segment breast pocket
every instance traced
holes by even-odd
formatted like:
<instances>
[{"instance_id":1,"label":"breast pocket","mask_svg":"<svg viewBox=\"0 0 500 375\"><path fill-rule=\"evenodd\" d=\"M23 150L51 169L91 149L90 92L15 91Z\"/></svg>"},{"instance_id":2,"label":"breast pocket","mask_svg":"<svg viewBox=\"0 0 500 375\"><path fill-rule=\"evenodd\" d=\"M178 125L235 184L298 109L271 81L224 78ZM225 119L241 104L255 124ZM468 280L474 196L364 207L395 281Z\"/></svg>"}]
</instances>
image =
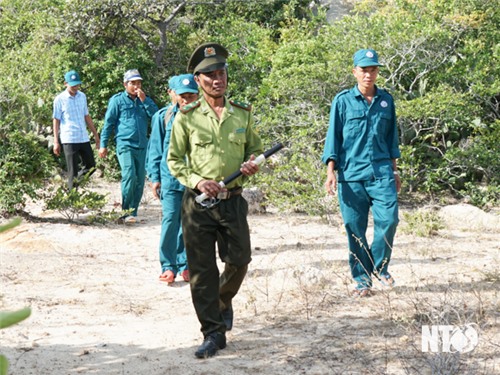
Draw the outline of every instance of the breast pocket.
<instances>
[{"instance_id":1,"label":"breast pocket","mask_svg":"<svg viewBox=\"0 0 500 375\"><path fill-rule=\"evenodd\" d=\"M133 118L135 113L133 104L127 104L125 105L124 105L120 108L122 111L124 117L129 118Z\"/></svg>"},{"instance_id":2,"label":"breast pocket","mask_svg":"<svg viewBox=\"0 0 500 375\"><path fill-rule=\"evenodd\" d=\"M238 159L243 157L245 153L245 144L247 141L245 133L230 133L228 138L229 142L229 151L231 156Z\"/></svg>"},{"instance_id":3,"label":"breast pocket","mask_svg":"<svg viewBox=\"0 0 500 375\"><path fill-rule=\"evenodd\" d=\"M385 135L390 127L392 118L391 113L387 112L382 112L379 117L375 127L376 134L381 135Z\"/></svg>"},{"instance_id":4,"label":"breast pocket","mask_svg":"<svg viewBox=\"0 0 500 375\"><path fill-rule=\"evenodd\" d=\"M197 158L201 160L208 160L214 157L214 148L212 136L209 134L198 134L193 137L192 142L193 151Z\"/></svg>"},{"instance_id":5,"label":"breast pocket","mask_svg":"<svg viewBox=\"0 0 500 375\"><path fill-rule=\"evenodd\" d=\"M346 123L344 133L344 138L350 138L357 137L361 131L363 125L366 121L366 116L364 111L354 110L346 113Z\"/></svg>"}]
</instances>

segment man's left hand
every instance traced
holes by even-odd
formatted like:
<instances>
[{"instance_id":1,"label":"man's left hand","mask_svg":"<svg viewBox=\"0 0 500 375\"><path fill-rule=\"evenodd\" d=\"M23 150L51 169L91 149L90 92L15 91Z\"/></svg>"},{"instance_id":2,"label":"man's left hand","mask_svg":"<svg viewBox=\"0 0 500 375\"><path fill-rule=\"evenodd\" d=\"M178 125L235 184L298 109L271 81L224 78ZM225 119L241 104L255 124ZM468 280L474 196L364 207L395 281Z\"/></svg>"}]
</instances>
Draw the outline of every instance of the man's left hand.
<instances>
[{"instance_id":1,"label":"man's left hand","mask_svg":"<svg viewBox=\"0 0 500 375\"><path fill-rule=\"evenodd\" d=\"M393 176L395 177L396 189L397 193L400 193L402 182L401 184L401 179L398 173L397 175Z\"/></svg>"},{"instance_id":2,"label":"man's left hand","mask_svg":"<svg viewBox=\"0 0 500 375\"><path fill-rule=\"evenodd\" d=\"M242 163L241 166L240 170L244 176L249 176L253 175L259 171L259 166L255 163L252 161L255 160L255 157L252 153L249 160L245 162Z\"/></svg>"}]
</instances>

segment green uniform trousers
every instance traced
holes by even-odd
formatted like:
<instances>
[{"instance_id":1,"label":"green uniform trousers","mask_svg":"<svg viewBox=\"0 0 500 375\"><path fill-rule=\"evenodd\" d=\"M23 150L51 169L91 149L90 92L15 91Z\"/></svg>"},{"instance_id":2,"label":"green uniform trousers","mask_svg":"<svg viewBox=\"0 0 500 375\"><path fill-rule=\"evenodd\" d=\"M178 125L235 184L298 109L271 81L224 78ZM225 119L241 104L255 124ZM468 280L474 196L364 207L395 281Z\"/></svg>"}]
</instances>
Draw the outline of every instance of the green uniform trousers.
<instances>
[{"instance_id":1,"label":"green uniform trousers","mask_svg":"<svg viewBox=\"0 0 500 375\"><path fill-rule=\"evenodd\" d=\"M349 263L353 279L361 286L371 287L372 283L371 274L379 277L388 273L388 266L391 258L393 243L398 222L398 204L395 183L393 178L379 178L368 181L339 182L338 187L339 204L348 238L349 250ZM372 243L369 247L366 236L370 207L372 211L374 224L374 233Z\"/></svg>"},{"instance_id":2,"label":"green uniform trousers","mask_svg":"<svg viewBox=\"0 0 500 375\"><path fill-rule=\"evenodd\" d=\"M220 311L231 307L232 299L237 293L247 272L248 264L251 260L250 234L247 219L248 205L245 199L240 195L224 200L211 208L205 208L195 202L196 192L187 188L183 196L182 209L182 220L183 236L190 273L190 285L193 304L198 318L201 324L201 331L205 337L212 332L226 332L226 327ZM219 256L225 264L224 271L220 274L216 259L216 243L218 243Z\"/></svg>"}]
</instances>

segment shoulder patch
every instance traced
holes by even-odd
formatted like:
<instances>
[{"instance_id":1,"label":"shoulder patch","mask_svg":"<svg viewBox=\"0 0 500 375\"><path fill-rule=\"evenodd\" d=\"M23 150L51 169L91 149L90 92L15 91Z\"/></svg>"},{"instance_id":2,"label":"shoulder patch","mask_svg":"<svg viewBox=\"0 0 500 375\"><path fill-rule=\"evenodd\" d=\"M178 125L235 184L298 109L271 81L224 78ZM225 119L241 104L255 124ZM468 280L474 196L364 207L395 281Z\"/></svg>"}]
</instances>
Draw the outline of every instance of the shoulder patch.
<instances>
[{"instance_id":1,"label":"shoulder patch","mask_svg":"<svg viewBox=\"0 0 500 375\"><path fill-rule=\"evenodd\" d=\"M338 92L337 96L340 96L345 94L349 92L351 90L349 89L346 89L342 90L339 94Z\"/></svg>"},{"instance_id":2,"label":"shoulder patch","mask_svg":"<svg viewBox=\"0 0 500 375\"><path fill-rule=\"evenodd\" d=\"M181 113L185 114L196 108L200 106L200 101L195 101L185 106L180 109Z\"/></svg>"},{"instance_id":3,"label":"shoulder patch","mask_svg":"<svg viewBox=\"0 0 500 375\"><path fill-rule=\"evenodd\" d=\"M230 100L230 104L237 107L241 108L248 111L251 111L252 107L250 104L239 101L234 100Z\"/></svg>"},{"instance_id":4,"label":"shoulder patch","mask_svg":"<svg viewBox=\"0 0 500 375\"><path fill-rule=\"evenodd\" d=\"M160 109L157 112L159 116L160 114L160 116L164 114L169 108L169 106L165 106L167 107L164 107Z\"/></svg>"},{"instance_id":5,"label":"shoulder patch","mask_svg":"<svg viewBox=\"0 0 500 375\"><path fill-rule=\"evenodd\" d=\"M379 89L381 92L381 93L389 96L392 97L392 95L387 89L383 88L379 88Z\"/></svg>"}]
</instances>

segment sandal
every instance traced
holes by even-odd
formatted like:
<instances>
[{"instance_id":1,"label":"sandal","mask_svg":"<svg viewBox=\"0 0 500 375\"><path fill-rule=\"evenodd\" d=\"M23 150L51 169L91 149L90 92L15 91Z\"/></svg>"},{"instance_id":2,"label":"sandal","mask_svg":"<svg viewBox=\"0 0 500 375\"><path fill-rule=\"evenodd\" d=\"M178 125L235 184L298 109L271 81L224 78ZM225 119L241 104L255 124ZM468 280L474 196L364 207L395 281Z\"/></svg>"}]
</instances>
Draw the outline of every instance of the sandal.
<instances>
[{"instance_id":1,"label":"sandal","mask_svg":"<svg viewBox=\"0 0 500 375\"><path fill-rule=\"evenodd\" d=\"M367 297L371 296L372 292L370 287L364 286L358 286L352 291L352 295L356 297L361 297L359 298Z\"/></svg>"},{"instance_id":2,"label":"sandal","mask_svg":"<svg viewBox=\"0 0 500 375\"><path fill-rule=\"evenodd\" d=\"M173 284L175 279L175 275L174 275L173 271L169 270L165 270L159 277L159 281L164 282L165 282L169 285Z\"/></svg>"},{"instance_id":3,"label":"sandal","mask_svg":"<svg viewBox=\"0 0 500 375\"><path fill-rule=\"evenodd\" d=\"M190 281L190 277L189 270L185 270L181 272L181 275L183 279L185 282L189 282Z\"/></svg>"},{"instance_id":4,"label":"sandal","mask_svg":"<svg viewBox=\"0 0 500 375\"><path fill-rule=\"evenodd\" d=\"M384 287L390 288L394 287L396 283L393 277L388 273L383 275L382 274L379 280Z\"/></svg>"}]
</instances>

